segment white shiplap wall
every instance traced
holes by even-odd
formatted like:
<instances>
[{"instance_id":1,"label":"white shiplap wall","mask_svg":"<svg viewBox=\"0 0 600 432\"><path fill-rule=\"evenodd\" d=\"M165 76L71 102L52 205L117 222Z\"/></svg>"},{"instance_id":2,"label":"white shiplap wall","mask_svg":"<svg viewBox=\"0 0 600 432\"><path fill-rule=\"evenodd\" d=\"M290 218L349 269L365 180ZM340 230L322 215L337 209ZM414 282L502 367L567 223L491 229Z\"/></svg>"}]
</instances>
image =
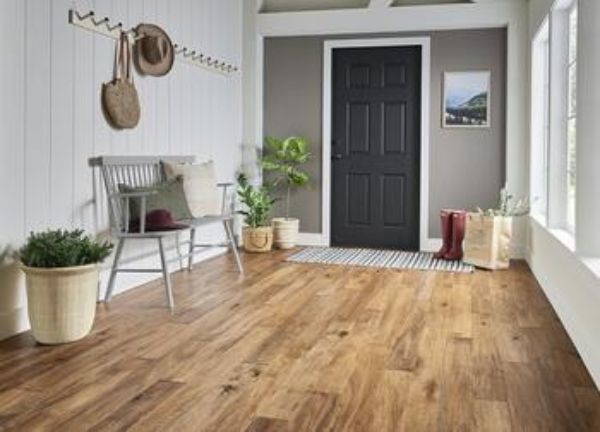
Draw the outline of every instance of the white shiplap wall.
<instances>
[{"instance_id":1,"label":"white shiplap wall","mask_svg":"<svg viewBox=\"0 0 600 432\"><path fill-rule=\"evenodd\" d=\"M111 78L115 42L67 24L68 9L74 7L83 12L94 8L98 17L107 16L130 27L140 22L153 22L163 27L175 41L239 65L241 61L242 0L1 0L0 5L0 201L0 250L8 245L18 248L29 231L57 227L81 227L93 232L102 231L106 226L104 211L93 204L93 179L86 160L92 155L113 154L194 154L215 159L219 180L231 180L240 163L241 129L241 74L237 73L228 78L176 61L170 75L160 79L135 77L142 104L142 118L138 127L130 131L115 131L109 128L102 115L99 99L101 84ZM11 277L6 267L0 267L0 338L25 327L23 286L16 288L6 282ZM143 278L120 278L119 291L139 284ZM213 228L207 235L218 235Z\"/></svg>"}]
</instances>

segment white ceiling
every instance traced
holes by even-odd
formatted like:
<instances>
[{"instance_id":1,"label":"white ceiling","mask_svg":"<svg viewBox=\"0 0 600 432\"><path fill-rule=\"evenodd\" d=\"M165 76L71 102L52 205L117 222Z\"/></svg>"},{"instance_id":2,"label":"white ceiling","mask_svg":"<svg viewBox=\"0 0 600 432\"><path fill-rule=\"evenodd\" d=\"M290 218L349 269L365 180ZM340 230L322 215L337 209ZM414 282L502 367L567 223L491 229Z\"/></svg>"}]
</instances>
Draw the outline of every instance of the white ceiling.
<instances>
[{"instance_id":1,"label":"white ceiling","mask_svg":"<svg viewBox=\"0 0 600 432\"><path fill-rule=\"evenodd\" d=\"M343 9L360 8L368 6L370 0L263 0L262 7L262 12L276 12L293 11L316 10Z\"/></svg>"},{"instance_id":2,"label":"white ceiling","mask_svg":"<svg viewBox=\"0 0 600 432\"><path fill-rule=\"evenodd\" d=\"M368 7L371 1L379 5L384 5L388 4L393 7L415 5L441 4L456 3L471 3L473 0L263 0L261 12L283 12L296 11L319 10L344 9L363 8Z\"/></svg>"}]
</instances>

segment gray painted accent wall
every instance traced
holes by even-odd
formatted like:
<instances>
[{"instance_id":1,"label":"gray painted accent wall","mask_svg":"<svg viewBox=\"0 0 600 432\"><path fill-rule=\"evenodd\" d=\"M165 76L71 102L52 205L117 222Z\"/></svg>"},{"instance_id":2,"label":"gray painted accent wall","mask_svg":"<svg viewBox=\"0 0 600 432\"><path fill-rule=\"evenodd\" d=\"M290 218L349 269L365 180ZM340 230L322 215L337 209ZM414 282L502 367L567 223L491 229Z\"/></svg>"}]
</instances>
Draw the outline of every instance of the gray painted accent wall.
<instances>
[{"instance_id":1,"label":"gray painted accent wall","mask_svg":"<svg viewBox=\"0 0 600 432\"><path fill-rule=\"evenodd\" d=\"M430 194L429 237L440 237L438 213L441 208L452 207L459 208L490 207L495 205L499 191L505 181L505 117L506 73L506 29L483 29L433 32L419 35L431 35ZM313 178L311 187L294 193L291 214L301 219L301 232L321 233L321 166L323 41L340 37L314 37L265 38L264 57L264 134L279 136L300 135L311 139L314 158L307 167ZM441 127L443 71L480 70L491 70L491 127L486 129L445 129ZM383 37L416 36L414 34L385 34L366 37Z\"/></svg>"}]
</instances>

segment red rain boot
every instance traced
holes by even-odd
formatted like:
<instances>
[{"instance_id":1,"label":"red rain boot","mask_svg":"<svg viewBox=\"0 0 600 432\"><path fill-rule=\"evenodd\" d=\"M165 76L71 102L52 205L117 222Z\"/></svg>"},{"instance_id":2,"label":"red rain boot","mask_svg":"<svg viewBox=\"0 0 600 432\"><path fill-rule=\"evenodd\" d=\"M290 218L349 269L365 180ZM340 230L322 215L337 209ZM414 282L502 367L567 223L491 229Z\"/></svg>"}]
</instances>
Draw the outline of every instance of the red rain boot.
<instances>
[{"instance_id":1,"label":"red rain boot","mask_svg":"<svg viewBox=\"0 0 600 432\"><path fill-rule=\"evenodd\" d=\"M464 237L465 232L466 212L462 211L457 211L452 213L452 245L450 251L444 255L444 259L449 260L461 260L463 256L463 250L462 245Z\"/></svg>"},{"instance_id":2,"label":"red rain boot","mask_svg":"<svg viewBox=\"0 0 600 432\"><path fill-rule=\"evenodd\" d=\"M439 251L434 255L434 259L443 259L446 254L450 252L452 240L452 210L441 210L440 213L441 224L443 244Z\"/></svg>"}]
</instances>

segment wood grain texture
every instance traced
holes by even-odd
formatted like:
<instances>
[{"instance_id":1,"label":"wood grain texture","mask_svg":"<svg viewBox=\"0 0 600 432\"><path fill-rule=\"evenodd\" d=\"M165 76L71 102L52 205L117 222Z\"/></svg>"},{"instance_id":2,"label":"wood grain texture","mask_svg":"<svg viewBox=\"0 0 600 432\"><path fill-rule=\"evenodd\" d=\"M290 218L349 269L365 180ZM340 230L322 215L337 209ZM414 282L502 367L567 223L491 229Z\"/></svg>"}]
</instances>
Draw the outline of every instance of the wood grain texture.
<instances>
[{"instance_id":1,"label":"wood grain texture","mask_svg":"<svg viewBox=\"0 0 600 432\"><path fill-rule=\"evenodd\" d=\"M162 285L152 283L116 297L109 306L99 305L93 333L81 342L53 347L37 346L28 332L0 343L0 430L350 431L596 431L600 423L600 397L575 350L525 264L515 263L510 271L459 274L336 267L285 263L285 253L243 256L248 275L239 277L230 256L219 257L198 266L193 273L179 272L173 276L178 305L172 316L164 306Z\"/></svg>"}]
</instances>

